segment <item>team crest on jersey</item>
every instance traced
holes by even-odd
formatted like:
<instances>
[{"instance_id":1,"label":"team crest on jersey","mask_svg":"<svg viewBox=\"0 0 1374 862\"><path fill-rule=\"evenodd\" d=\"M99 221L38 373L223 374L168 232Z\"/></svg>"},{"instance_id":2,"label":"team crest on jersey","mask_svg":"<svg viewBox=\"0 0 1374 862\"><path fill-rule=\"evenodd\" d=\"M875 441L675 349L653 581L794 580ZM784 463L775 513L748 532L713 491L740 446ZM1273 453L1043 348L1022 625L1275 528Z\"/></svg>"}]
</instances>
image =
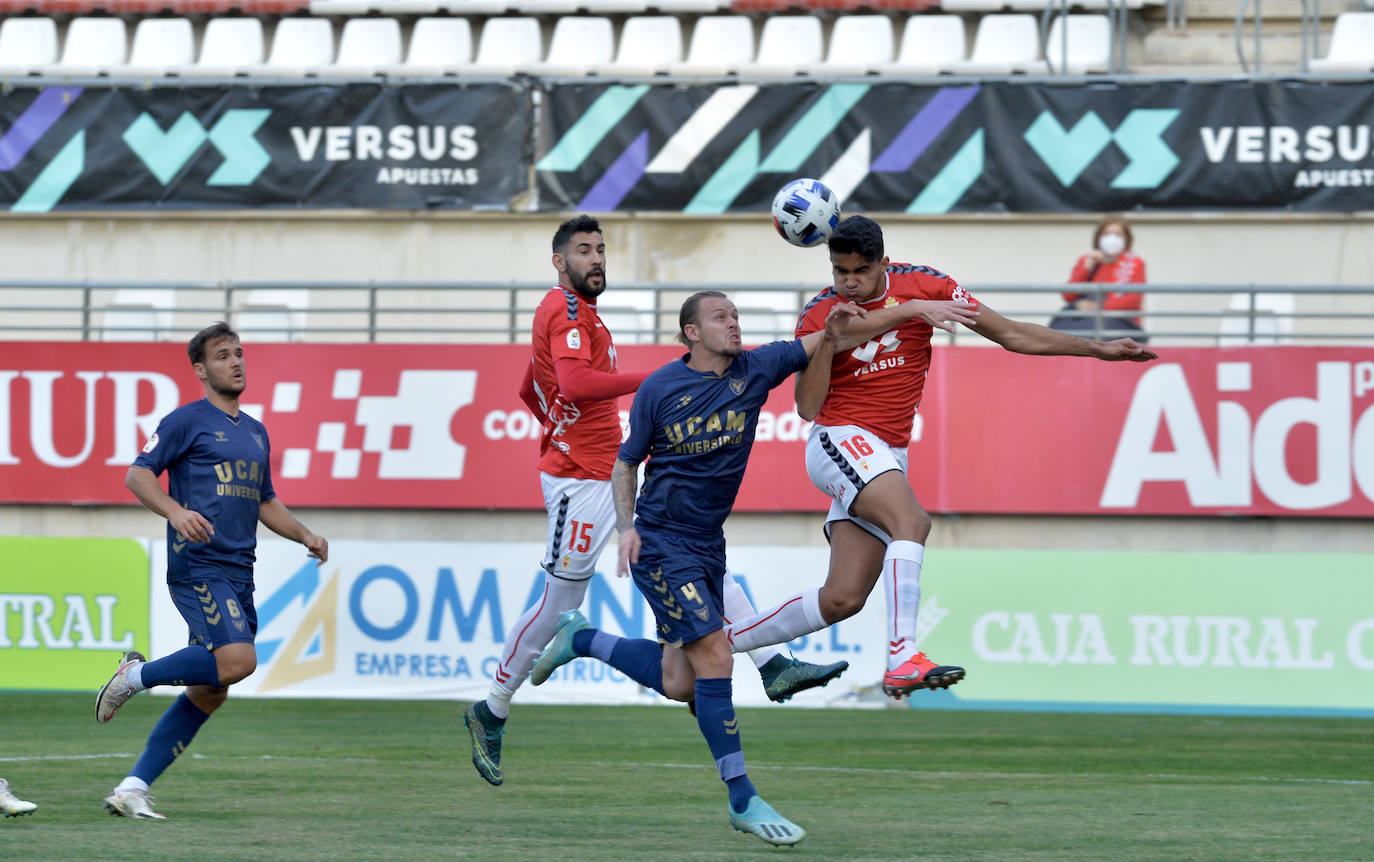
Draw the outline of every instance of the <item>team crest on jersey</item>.
<instances>
[{"instance_id":1,"label":"team crest on jersey","mask_svg":"<svg viewBox=\"0 0 1374 862\"><path fill-rule=\"evenodd\" d=\"M730 389L737 395L741 395L745 389L746 381L743 377L736 379L731 379L729 383Z\"/></svg>"},{"instance_id":2,"label":"team crest on jersey","mask_svg":"<svg viewBox=\"0 0 1374 862\"><path fill-rule=\"evenodd\" d=\"M251 432L252 437L259 447L261 449L265 450L265 443L263 437L259 434L255 432Z\"/></svg>"},{"instance_id":3,"label":"team crest on jersey","mask_svg":"<svg viewBox=\"0 0 1374 862\"><path fill-rule=\"evenodd\" d=\"M892 307L900 304L900 301L894 297L890 296L884 301L884 308Z\"/></svg>"},{"instance_id":4,"label":"team crest on jersey","mask_svg":"<svg viewBox=\"0 0 1374 862\"><path fill-rule=\"evenodd\" d=\"M142 450L143 453L150 453L155 449L159 442L158 434L155 431L148 440Z\"/></svg>"},{"instance_id":5,"label":"team crest on jersey","mask_svg":"<svg viewBox=\"0 0 1374 862\"><path fill-rule=\"evenodd\" d=\"M579 350L581 345L580 331L576 328L571 328L566 335L566 342L569 349L574 350Z\"/></svg>"},{"instance_id":6,"label":"team crest on jersey","mask_svg":"<svg viewBox=\"0 0 1374 862\"><path fill-rule=\"evenodd\" d=\"M692 399L690 395L684 395L679 398L679 404L681 407L685 407L689 404Z\"/></svg>"},{"instance_id":7,"label":"team crest on jersey","mask_svg":"<svg viewBox=\"0 0 1374 862\"><path fill-rule=\"evenodd\" d=\"M216 442L227 442L227 438L225 432L216 429L215 434Z\"/></svg>"},{"instance_id":8,"label":"team crest on jersey","mask_svg":"<svg viewBox=\"0 0 1374 862\"><path fill-rule=\"evenodd\" d=\"M244 619L242 610L236 600L231 598L225 600L225 605L228 611L231 622L239 632L244 631L246 623Z\"/></svg>"}]
</instances>

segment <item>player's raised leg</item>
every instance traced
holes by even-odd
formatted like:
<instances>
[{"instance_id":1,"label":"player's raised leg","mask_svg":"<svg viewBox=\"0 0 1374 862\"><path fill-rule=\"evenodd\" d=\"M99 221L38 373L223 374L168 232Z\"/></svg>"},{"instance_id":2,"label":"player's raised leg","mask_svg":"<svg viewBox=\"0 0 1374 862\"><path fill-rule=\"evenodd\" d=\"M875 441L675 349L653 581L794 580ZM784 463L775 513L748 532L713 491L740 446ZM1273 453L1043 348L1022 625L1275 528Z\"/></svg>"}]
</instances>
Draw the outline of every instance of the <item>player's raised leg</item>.
<instances>
[{"instance_id":1,"label":"player's raised leg","mask_svg":"<svg viewBox=\"0 0 1374 862\"><path fill-rule=\"evenodd\" d=\"M768 645L746 651L760 674L766 695L774 702L785 702L799 692L816 687L824 686L848 669L848 662L844 661L823 665L804 662L789 656L784 656L776 646ZM730 574L724 576L723 595L726 622L735 619L747 619L755 616L756 611L746 592Z\"/></svg>"},{"instance_id":2,"label":"player's raised leg","mask_svg":"<svg viewBox=\"0 0 1374 862\"><path fill-rule=\"evenodd\" d=\"M170 587L173 600L189 626L193 645L153 662L130 661L127 654L115 676L131 693L160 685L186 686L186 691L177 697L157 721L135 766L105 799L106 810L115 815L138 819L165 819L155 811L149 791L152 784L188 747L212 713L226 701L230 685L248 677L256 668L257 657L253 639L258 626L251 585L208 579L200 584L177 584Z\"/></svg>"}]
</instances>

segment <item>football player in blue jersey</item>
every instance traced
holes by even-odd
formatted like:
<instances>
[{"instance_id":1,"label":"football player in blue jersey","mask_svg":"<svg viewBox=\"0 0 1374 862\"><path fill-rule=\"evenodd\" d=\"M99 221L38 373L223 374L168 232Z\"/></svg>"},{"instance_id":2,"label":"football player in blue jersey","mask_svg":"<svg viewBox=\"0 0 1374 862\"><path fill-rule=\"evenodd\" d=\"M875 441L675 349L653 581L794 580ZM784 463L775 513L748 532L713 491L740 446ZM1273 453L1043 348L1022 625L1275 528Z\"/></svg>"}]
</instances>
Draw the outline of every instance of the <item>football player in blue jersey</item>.
<instances>
[{"instance_id":1,"label":"football player in blue jersey","mask_svg":"<svg viewBox=\"0 0 1374 862\"><path fill-rule=\"evenodd\" d=\"M758 795L747 774L731 693L732 652L723 632L722 584L726 569L723 525L741 485L761 409L770 391L811 361L828 363L840 338L851 339L850 319L866 313L851 302L835 305L823 330L801 339L743 350L736 308L723 293L705 290L690 297L681 308L679 338L690 348L688 355L652 373L639 389L630 412L630 435L621 448L611 474L620 543L620 572L630 574L655 613L659 640L621 638L593 629L579 611L570 610L561 615L554 639L535 664L531 680L540 685L558 667L582 655L605 661L641 684L675 700L695 700L696 717L730 795L729 820L734 827L776 845L792 845L804 838L805 830L778 814ZM887 309L870 313L864 328L871 329L896 311ZM636 501L637 467L648 457L645 486Z\"/></svg>"},{"instance_id":2,"label":"football player in blue jersey","mask_svg":"<svg viewBox=\"0 0 1374 862\"><path fill-rule=\"evenodd\" d=\"M222 321L195 334L186 347L194 372L204 385L206 398L177 408L164 418L126 474L126 485L144 506L167 519L168 583L173 601L189 626L189 646L150 663L138 652L125 653L114 676L101 688L96 701L96 720L106 723L136 692L162 684L187 687L157 722L137 763L104 802L111 814L140 819L164 819L152 807L148 786L182 753L209 716L227 700L229 686L248 677L256 669L255 635L258 623L253 598L253 572L258 521L285 538L300 542L321 565L328 557L328 542L302 525L273 492L269 440L264 425L240 410L239 400L246 383L244 355L239 336ZM166 470L171 494L163 490L157 477Z\"/></svg>"}]
</instances>

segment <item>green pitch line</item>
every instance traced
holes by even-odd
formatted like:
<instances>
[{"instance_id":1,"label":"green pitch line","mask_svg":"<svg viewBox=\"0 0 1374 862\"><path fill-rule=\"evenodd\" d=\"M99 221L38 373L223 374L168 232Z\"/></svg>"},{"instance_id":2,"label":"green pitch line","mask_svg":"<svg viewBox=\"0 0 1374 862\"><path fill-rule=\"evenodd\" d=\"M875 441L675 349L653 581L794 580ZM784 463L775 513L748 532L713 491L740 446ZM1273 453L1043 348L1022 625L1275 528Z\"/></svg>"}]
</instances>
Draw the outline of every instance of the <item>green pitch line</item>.
<instances>
[{"instance_id":1,"label":"green pitch line","mask_svg":"<svg viewBox=\"0 0 1374 862\"><path fill-rule=\"evenodd\" d=\"M152 791L166 822L130 822L105 815L100 801L131 763L168 698L139 696L103 727L90 719L90 696L7 693L0 697L0 775L40 809L31 817L0 821L0 859L184 860L189 847L205 858L296 860L696 860L773 859L780 851L729 829L724 793L692 717L681 707L526 707L514 706L503 749L504 786L491 788L474 773L459 703L231 699ZM740 710L746 755L755 784L774 806L807 829L808 838L792 852L827 860L1169 860L1370 859L1366 817L1374 770L1374 736L1366 719L1164 716L925 711L914 709L852 711L775 708Z\"/></svg>"}]
</instances>

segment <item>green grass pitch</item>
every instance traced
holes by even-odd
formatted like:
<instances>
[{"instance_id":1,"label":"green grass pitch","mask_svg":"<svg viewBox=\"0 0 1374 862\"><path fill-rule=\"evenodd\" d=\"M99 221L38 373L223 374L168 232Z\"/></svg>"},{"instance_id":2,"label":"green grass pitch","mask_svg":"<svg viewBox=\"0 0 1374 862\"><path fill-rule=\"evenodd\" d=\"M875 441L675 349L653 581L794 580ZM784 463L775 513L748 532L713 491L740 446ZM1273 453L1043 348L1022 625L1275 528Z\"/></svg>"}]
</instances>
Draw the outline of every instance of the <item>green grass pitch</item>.
<instances>
[{"instance_id":1,"label":"green grass pitch","mask_svg":"<svg viewBox=\"0 0 1374 862\"><path fill-rule=\"evenodd\" d=\"M1168 860L1374 860L1374 722L1352 719L992 713L895 709L866 711L763 709L740 711L750 775L770 804L808 830L807 839L791 850L772 847L728 827L725 794L694 720L682 708L516 706L505 737L505 786L490 787L472 770L460 703L231 699L153 789L164 822L128 821L106 815L101 800L128 769L168 698L139 696L103 727L93 720L93 695L0 694L0 771L21 797L40 804L35 816L0 821L0 860L437 860L725 860L800 857L829 860Z\"/></svg>"}]
</instances>

